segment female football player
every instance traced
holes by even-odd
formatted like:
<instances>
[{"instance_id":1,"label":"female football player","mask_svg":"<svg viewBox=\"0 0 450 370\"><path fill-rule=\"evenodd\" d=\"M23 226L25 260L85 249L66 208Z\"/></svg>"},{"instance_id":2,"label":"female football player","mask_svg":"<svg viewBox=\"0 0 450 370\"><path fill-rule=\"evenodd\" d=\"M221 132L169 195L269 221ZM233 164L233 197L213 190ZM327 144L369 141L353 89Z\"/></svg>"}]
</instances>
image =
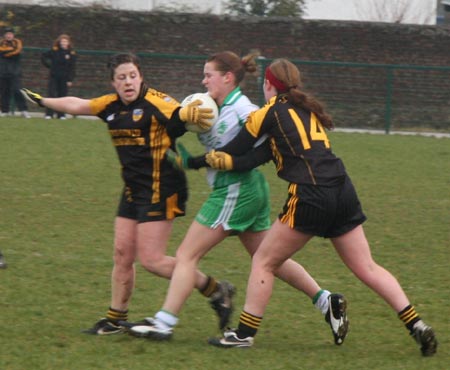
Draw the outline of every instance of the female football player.
<instances>
[{"instance_id":1,"label":"female football player","mask_svg":"<svg viewBox=\"0 0 450 370\"><path fill-rule=\"evenodd\" d=\"M92 99L83 99L76 97L45 98L26 89L22 91L25 97L41 106L60 112L64 112L74 115L94 115L102 119L107 125L122 168L122 176L124 184L115 221L114 254L114 263L111 280L111 304L105 318L100 319L94 326L84 332L99 335L108 335L122 332L124 328L119 322L126 322L128 315L128 308L135 282L135 268L134 263L137 258L144 268L158 276L170 279L175 265L175 258L166 255L168 240L171 234L174 218L185 215L185 206L187 199L187 187L185 174L174 168L167 158L166 153L169 148L175 149L175 139L185 133L185 123L188 122L204 128L210 125L211 114L209 109L200 108L197 100L184 107L168 95L147 87L144 83L139 58L132 54L119 54L112 57L109 64L111 82L115 93ZM195 285L206 297L213 297L213 308L220 307L221 302L230 300L228 293L231 289L227 282L222 283L197 271L195 275ZM217 311L220 321L228 321L227 317L221 317L228 312Z\"/></svg>"},{"instance_id":2,"label":"female football player","mask_svg":"<svg viewBox=\"0 0 450 370\"><path fill-rule=\"evenodd\" d=\"M212 338L211 344L222 347L248 347L252 345L271 295L274 277L280 266L307 243L314 236L329 238L346 266L364 283L373 290L393 308L419 345L424 356L431 356L436 352L437 342L433 329L422 321L394 276L374 261L362 225L366 219L352 183L341 160L333 154L325 129L333 129L331 117L325 112L321 103L301 89L300 72L294 64L285 59L279 59L272 62L266 70L263 89L267 105L251 114L244 127L234 139L222 148L220 154L212 152L206 159L212 167L226 169L233 168L233 159L225 153L247 157L258 139L268 135L278 176L289 183L287 200L278 218L273 224L253 256L251 273L248 281L246 300L237 329L226 331L223 338ZM267 159L267 154L262 153L262 163Z\"/></svg>"},{"instance_id":3,"label":"female football player","mask_svg":"<svg viewBox=\"0 0 450 370\"><path fill-rule=\"evenodd\" d=\"M169 339L178 320L178 314L194 288L198 263L205 254L228 236L236 234L250 255L254 254L270 226L270 201L268 184L263 175L256 169L243 172L223 171L207 168L207 179L212 191L196 216L176 253L177 262L172 277L166 299L161 310L157 312L154 318L148 318L146 324L133 326L130 331L133 335L161 340ZM220 113L218 119L210 131L199 135L199 139L204 145L207 151L224 145L236 136L250 113L258 109L242 92L239 86L246 72L255 72L257 67L255 59L257 53L252 53L242 58L229 50L211 55L205 62L203 83L209 94L218 104ZM323 290L301 265L288 258L276 271L276 275L289 284L308 295L325 316L326 320L330 323L336 344L342 344L347 332L348 324L345 299L342 295ZM192 167L197 168L203 164L204 156L190 162ZM231 302L222 308L230 311Z\"/></svg>"}]
</instances>

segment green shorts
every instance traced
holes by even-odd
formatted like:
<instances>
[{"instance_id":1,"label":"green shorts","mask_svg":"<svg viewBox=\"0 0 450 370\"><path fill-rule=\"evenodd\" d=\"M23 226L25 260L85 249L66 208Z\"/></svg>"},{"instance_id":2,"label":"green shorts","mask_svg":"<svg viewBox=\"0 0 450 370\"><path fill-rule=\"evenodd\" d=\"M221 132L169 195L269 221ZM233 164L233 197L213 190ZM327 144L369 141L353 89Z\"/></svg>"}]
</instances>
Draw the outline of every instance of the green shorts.
<instances>
[{"instance_id":1,"label":"green shorts","mask_svg":"<svg viewBox=\"0 0 450 370\"><path fill-rule=\"evenodd\" d=\"M246 176L245 181L233 183L223 187L215 188L204 203L194 219L198 222L210 228L216 228L221 225L226 230L232 230L236 232L251 231L257 232L269 229L271 225L270 212L269 186L263 175L258 170L253 170L252 176Z\"/></svg>"}]
</instances>

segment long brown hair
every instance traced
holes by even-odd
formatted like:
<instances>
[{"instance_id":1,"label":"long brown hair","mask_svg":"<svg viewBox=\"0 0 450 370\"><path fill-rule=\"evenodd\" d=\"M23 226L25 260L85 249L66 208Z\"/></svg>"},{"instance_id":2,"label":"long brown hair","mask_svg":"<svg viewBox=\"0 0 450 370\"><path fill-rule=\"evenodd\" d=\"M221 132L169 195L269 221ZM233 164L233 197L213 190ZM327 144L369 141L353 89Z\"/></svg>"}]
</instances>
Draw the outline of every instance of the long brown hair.
<instances>
[{"instance_id":1,"label":"long brown hair","mask_svg":"<svg viewBox=\"0 0 450 370\"><path fill-rule=\"evenodd\" d=\"M60 48L60 43L62 39L64 39L68 40L68 49L73 49L73 44L71 38L68 34L62 34L57 37L53 44L53 48L56 50Z\"/></svg>"},{"instance_id":2,"label":"long brown hair","mask_svg":"<svg viewBox=\"0 0 450 370\"><path fill-rule=\"evenodd\" d=\"M291 103L315 114L323 126L329 129L333 129L334 127L331 116L325 112L324 105L313 96L306 93L301 90L302 85L300 73L299 69L291 62L286 59L281 58L273 61L268 67L277 80L279 80L286 88L285 93Z\"/></svg>"},{"instance_id":3,"label":"long brown hair","mask_svg":"<svg viewBox=\"0 0 450 370\"><path fill-rule=\"evenodd\" d=\"M207 58L206 62L214 62L216 66L216 70L224 74L230 72L234 74L235 78L236 85L240 84L244 78L246 72L253 73L257 71L257 67L256 58L260 55L258 51L253 51L241 58L235 53L231 51L224 51L213 54Z\"/></svg>"}]
</instances>

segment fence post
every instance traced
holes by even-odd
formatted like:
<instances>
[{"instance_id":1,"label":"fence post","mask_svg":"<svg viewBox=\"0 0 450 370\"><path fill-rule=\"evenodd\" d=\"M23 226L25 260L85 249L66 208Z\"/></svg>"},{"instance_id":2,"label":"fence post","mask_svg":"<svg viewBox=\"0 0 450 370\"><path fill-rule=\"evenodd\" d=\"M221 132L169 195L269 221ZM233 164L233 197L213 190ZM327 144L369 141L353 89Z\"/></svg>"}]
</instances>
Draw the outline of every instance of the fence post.
<instances>
[{"instance_id":1,"label":"fence post","mask_svg":"<svg viewBox=\"0 0 450 370\"><path fill-rule=\"evenodd\" d=\"M393 69L392 67L388 67L387 72L387 80L385 108L385 133L389 135L391 124L391 115L392 101L393 79Z\"/></svg>"},{"instance_id":2,"label":"fence post","mask_svg":"<svg viewBox=\"0 0 450 370\"><path fill-rule=\"evenodd\" d=\"M265 100L263 89L264 80L265 76L265 70L267 66L271 63L271 60L264 57L265 56L260 56L257 58L257 62L260 66L260 71L258 75L258 82L257 84L259 89L258 93L259 99L259 106L261 107L266 103Z\"/></svg>"}]
</instances>

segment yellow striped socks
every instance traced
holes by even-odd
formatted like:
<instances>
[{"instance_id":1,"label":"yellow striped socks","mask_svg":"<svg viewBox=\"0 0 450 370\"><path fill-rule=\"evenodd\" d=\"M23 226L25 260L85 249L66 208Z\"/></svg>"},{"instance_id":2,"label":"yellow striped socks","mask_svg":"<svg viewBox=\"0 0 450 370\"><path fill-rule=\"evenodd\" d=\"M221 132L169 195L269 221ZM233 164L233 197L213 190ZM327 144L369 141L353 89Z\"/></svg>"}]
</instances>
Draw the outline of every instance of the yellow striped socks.
<instances>
[{"instance_id":1,"label":"yellow striped socks","mask_svg":"<svg viewBox=\"0 0 450 370\"><path fill-rule=\"evenodd\" d=\"M408 305L408 306L398 313L398 315L399 319L403 321L405 325L410 331L411 332L413 332L413 327L416 322L420 320L420 318L414 307L410 305Z\"/></svg>"},{"instance_id":2,"label":"yellow striped socks","mask_svg":"<svg viewBox=\"0 0 450 370\"><path fill-rule=\"evenodd\" d=\"M208 276L208 279L206 284L203 288L199 290L202 295L206 297L210 297L217 289L217 286L218 284L215 278L210 276Z\"/></svg>"},{"instance_id":3,"label":"yellow striped socks","mask_svg":"<svg viewBox=\"0 0 450 370\"><path fill-rule=\"evenodd\" d=\"M110 321L116 323L114 322L123 321L127 321L128 317L128 310L124 311L120 311L112 308L110 307L107 313L106 318Z\"/></svg>"},{"instance_id":4,"label":"yellow striped socks","mask_svg":"<svg viewBox=\"0 0 450 370\"><path fill-rule=\"evenodd\" d=\"M239 338L254 337L258 330L262 320L262 317L255 316L247 312L242 311L240 317L238 329L238 333L237 333Z\"/></svg>"}]
</instances>

